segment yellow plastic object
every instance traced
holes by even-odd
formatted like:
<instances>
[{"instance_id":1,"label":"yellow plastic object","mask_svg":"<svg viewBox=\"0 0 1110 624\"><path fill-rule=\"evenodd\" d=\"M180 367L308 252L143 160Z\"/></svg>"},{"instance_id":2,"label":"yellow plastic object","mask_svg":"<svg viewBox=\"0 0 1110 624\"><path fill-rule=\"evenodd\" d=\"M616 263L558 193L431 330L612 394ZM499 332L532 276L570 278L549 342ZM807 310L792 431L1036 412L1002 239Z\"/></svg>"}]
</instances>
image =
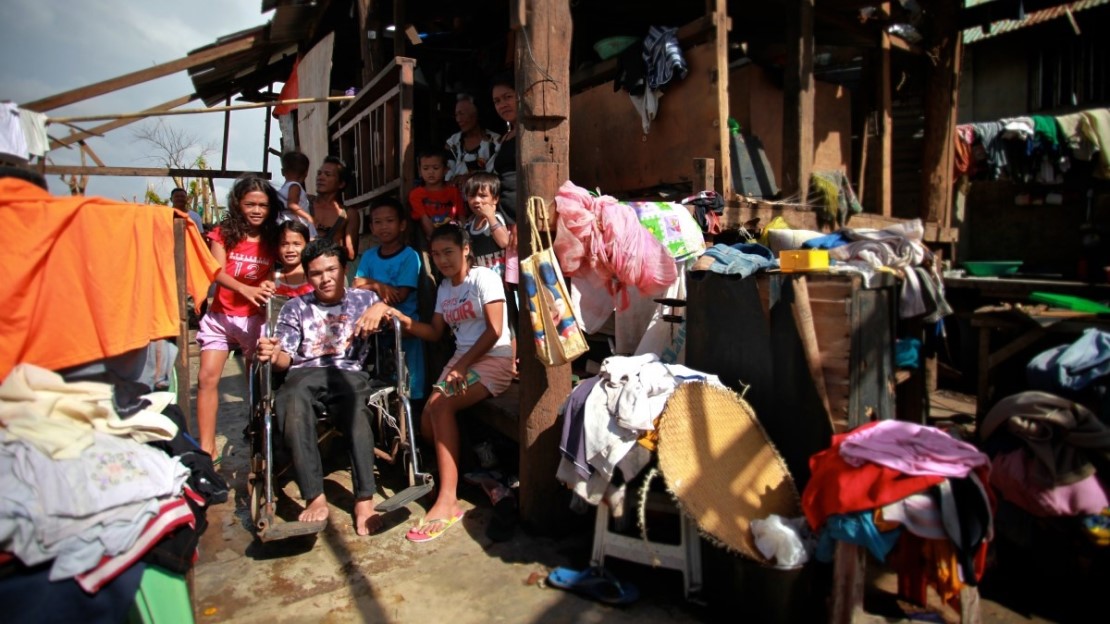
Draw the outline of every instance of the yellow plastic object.
<instances>
[{"instance_id":1,"label":"yellow plastic object","mask_svg":"<svg viewBox=\"0 0 1110 624\"><path fill-rule=\"evenodd\" d=\"M780 268L783 272L817 271L829 269L829 259L828 250L783 250L779 252Z\"/></svg>"},{"instance_id":2,"label":"yellow plastic object","mask_svg":"<svg viewBox=\"0 0 1110 624\"><path fill-rule=\"evenodd\" d=\"M776 216L763 228L760 236L758 242L764 246L769 248L769 231L775 229L791 229L791 227L782 216Z\"/></svg>"}]
</instances>

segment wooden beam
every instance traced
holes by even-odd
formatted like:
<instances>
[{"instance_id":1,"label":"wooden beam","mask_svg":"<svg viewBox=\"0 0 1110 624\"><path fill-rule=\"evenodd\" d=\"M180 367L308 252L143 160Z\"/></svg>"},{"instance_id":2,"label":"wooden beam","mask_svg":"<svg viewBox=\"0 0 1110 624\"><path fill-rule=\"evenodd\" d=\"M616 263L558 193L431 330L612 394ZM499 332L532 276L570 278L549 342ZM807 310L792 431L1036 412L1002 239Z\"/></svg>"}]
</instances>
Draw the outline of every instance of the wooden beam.
<instances>
[{"instance_id":1,"label":"wooden beam","mask_svg":"<svg viewBox=\"0 0 1110 624\"><path fill-rule=\"evenodd\" d=\"M948 225L947 217L953 190L954 137L957 112L962 46L962 33L957 27L961 4L960 0L939 0L932 4L932 26L929 30L936 34L929 46L930 52L926 79L923 160L922 173L922 202L919 213L924 223L939 222L943 227Z\"/></svg>"},{"instance_id":2,"label":"wooden beam","mask_svg":"<svg viewBox=\"0 0 1110 624\"><path fill-rule=\"evenodd\" d=\"M788 0L786 32L787 56L784 78L783 158L782 162L783 180L782 189L785 196L799 194L804 198L807 193L814 155L814 102L816 89L813 68L814 46L813 26L814 20L814 0Z\"/></svg>"},{"instance_id":3,"label":"wooden beam","mask_svg":"<svg viewBox=\"0 0 1110 624\"><path fill-rule=\"evenodd\" d=\"M52 110L101 95L195 67L235 54L248 50L257 42L257 36L249 36L165 63L58 94L22 105L26 109L41 112Z\"/></svg>"},{"instance_id":4,"label":"wooden beam","mask_svg":"<svg viewBox=\"0 0 1110 624\"><path fill-rule=\"evenodd\" d=\"M879 174L877 178L878 186L875 190L878 200L879 214L888 217L892 215L892 163L893 157L892 142L893 132L892 109L891 52L892 36L883 29L880 35L879 58L879 78L877 139L879 143ZM886 2L881 5L881 9L886 15L890 15L890 2Z\"/></svg>"},{"instance_id":5,"label":"wooden beam","mask_svg":"<svg viewBox=\"0 0 1110 624\"><path fill-rule=\"evenodd\" d=\"M519 30L516 39L516 83L520 100L520 126L518 144L519 195L523 207L529 197L538 196L551 203L560 185L569 178L570 98L569 63L572 22L568 0L526 0L526 25ZM534 335L529 314L521 313L519 318L517 353L520 363L520 515L523 523L537 531L551 533L558 529L566 512L566 502L559 494L563 489L554 477L559 461L558 409L570 392L570 365L546 367L536 358L534 341L523 338ZM518 234L518 251L526 257L531 254L531 230L522 221Z\"/></svg>"},{"instance_id":6,"label":"wooden beam","mask_svg":"<svg viewBox=\"0 0 1110 624\"><path fill-rule=\"evenodd\" d=\"M91 175L108 176L167 177L236 178L246 174L255 175L271 180L271 174L252 171L240 171L151 167L104 167L57 165L47 165L45 173L53 175Z\"/></svg>"},{"instance_id":7,"label":"wooden beam","mask_svg":"<svg viewBox=\"0 0 1110 624\"><path fill-rule=\"evenodd\" d=\"M120 119L86 130L74 133L59 139L51 139L50 150L68 146L94 136L100 136L108 132L138 121L143 117L136 117L127 119ZM198 99L196 93L174 99L144 110L143 113L155 113L173 109Z\"/></svg>"},{"instance_id":8,"label":"wooden beam","mask_svg":"<svg viewBox=\"0 0 1110 624\"><path fill-rule=\"evenodd\" d=\"M316 103L325 102L344 102L352 100L356 97L343 95L311 98L300 98L267 102L248 103L234 105L181 110L165 110L157 111L150 109L141 112L48 118L47 123L63 123L86 122L108 120L139 119L157 116L171 116L210 113L261 108L272 108L280 105Z\"/></svg>"},{"instance_id":9,"label":"wooden beam","mask_svg":"<svg viewBox=\"0 0 1110 624\"><path fill-rule=\"evenodd\" d=\"M730 144L731 138L728 124L729 114L729 100L728 83L729 77L728 62L728 33L732 25L727 12L727 0L715 0L715 8L711 16L714 24L716 54L715 73L716 97L718 105L718 140L717 161L719 186L715 189L725 197L731 196L734 192L731 176Z\"/></svg>"},{"instance_id":10,"label":"wooden beam","mask_svg":"<svg viewBox=\"0 0 1110 624\"><path fill-rule=\"evenodd\" d=\"M184 218L175 215L174 224L174 256L179 318L179 333L177 339L178 357L174 365L177 382L177 405L183 410L187 429L191 405L190 392L191 388L189 354L189 339L186 266L186 226Z\"/></svg>"}]
</instances>

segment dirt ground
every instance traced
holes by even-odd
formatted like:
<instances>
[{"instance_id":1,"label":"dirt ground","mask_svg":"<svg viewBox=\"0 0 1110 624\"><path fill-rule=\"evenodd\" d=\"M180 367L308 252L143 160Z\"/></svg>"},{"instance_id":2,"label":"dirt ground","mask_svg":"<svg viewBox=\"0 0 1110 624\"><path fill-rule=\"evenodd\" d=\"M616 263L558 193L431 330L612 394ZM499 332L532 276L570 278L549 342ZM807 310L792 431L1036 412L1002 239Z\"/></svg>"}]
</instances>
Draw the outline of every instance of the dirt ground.
<instances>
[{"instance_id":1,"label":"dirt ground","mask_svg":"<svg viewBox=\"0 0 1110 624\"><path fill-rule=\"evenodd\" d=\"M423 544L408 543L403 534L423 516L422 500L387 516L385 528L369 538L355 536L351 523L352 498L349 471L341 468L326 477L326 493L332 505L329 527L317 536L264 544L253 538L246 501L247 447L242 435L246 422L245 384L239 365L231 361L222 380L218 430L224 458L220 469L234 491L228 503L211 507L193 578L193 601L197 622L362 622L417 623L450 620L456 624L496 622L706 622L747 620L760 622L821 621L831 582L830 566L814 566L801 573L774 572L726 555L711 546L704 547L706 590L697 602L684 599L681 574L611 559L606 565L623 580L636 584L643 596L629 607L611 607L553 588L546 588L541 581L554 566L586 567L589 559L593 524L591 513L572 520L562 538L534 537L518 529L509 541L493 542L485 534L494 512L480 489L463 489L466 518L438 540ZM982 589L982 622L1045 622L1090 621L1077 616L1076 583L1067 580L1081 577L1085 586L1106 588L1105 566L1070 567L1070 560L1030 558L1016 549L1004 563L989 570ZM910 621L905 608L894 599L895 577L872 565L866 605L877 621ZM278 511L292 519L299 508L296 485L284 486L289 498ZM384 466L378 483L388 489L403 479L397 467ZM918 614L913 620L959 621L949 608L942 615Z\"/></svg>"}]
</instances>

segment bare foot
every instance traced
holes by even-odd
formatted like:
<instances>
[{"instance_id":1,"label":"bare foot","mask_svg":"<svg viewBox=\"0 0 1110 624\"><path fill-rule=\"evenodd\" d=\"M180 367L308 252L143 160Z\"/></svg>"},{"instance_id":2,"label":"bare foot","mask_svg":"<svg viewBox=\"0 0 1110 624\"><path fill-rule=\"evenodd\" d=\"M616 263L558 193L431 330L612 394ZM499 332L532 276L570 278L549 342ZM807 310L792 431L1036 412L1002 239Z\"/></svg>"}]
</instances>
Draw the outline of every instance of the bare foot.
<instances>
[{"instance_id":1,"label":"bare foot","mask_svg":"<svg viewBox=\"0 0 1110 624\"><path fill-rule=\"evenodd\" d=\"M374 533L381 528L383 522L381 517L374 509L374 505L372 497L356 501L354 509L355 529L358 536L366 536Z\"/></svg>"},{"instance_id":2,"label":"bare foot","mask_svg":"<svg viewBox=\"0 0 1110 624\"><path fill-rule=\"evenodd\" d=\"M329 508L325 496L322 494L312 500L298 517L299 522L315 522L327 520L329 513Z\"/></svg>"},{"instance_id":3,"label":"bare foot","mask_svg":"<svg viewBox=\"0 0 1110 624\"><path fill-rule=\"evenodd\" d=\"M462 510L457 503L436 503L425 515L425 521L419 526L413 530L414 533L421 534L426 534L443 529L443 523L460 515Z\"/></svg>"}]
</instances>

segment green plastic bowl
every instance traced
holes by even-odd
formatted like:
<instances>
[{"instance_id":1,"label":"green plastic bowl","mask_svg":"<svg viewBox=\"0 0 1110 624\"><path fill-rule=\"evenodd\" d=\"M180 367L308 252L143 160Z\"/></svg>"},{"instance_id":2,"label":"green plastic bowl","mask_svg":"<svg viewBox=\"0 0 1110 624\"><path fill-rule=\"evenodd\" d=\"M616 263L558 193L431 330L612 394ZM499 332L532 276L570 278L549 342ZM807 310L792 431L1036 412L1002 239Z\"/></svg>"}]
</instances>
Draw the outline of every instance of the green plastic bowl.
<instances>
[{"instance_id":1,"label":"green plastic bowl","mask_svg":"<svg viewBox=\"0 0 1110 624\"><path fill-rule=\"evenodd\" d=\"M616 36L603 39L595 43L593 47L602 60L605 60L616 56L634 44L640 41L640 38L633 36Z\"/></svg>"},{"instance_id":2,"label":"green plastic bowl","mask_svg":"<svg viewBox=\"0 0 1110 624\"><path fill-rule=\"evenodd\" d=\"M968 273L973 276L996 276L1007 275L1016 273L1023 263L1022 261L968 261L963 264Z\"/></svg>"}]
</instances>

